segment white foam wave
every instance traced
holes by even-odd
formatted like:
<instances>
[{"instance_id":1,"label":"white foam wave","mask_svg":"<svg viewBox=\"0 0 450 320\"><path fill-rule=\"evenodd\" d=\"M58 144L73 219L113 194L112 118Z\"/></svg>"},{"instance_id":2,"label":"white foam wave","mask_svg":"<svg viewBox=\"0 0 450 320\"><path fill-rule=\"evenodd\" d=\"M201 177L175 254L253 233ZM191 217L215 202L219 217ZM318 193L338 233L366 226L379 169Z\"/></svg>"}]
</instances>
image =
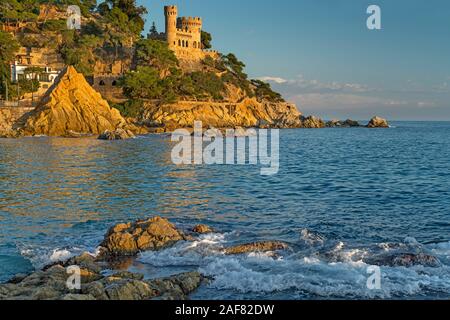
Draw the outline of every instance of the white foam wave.
<instances>
[{"instance_id":1,"label":"white foam wave","mask_svg":"<svg viewBox=\"0 0 450 320\"><path fill-rule=\"evenodd\" d=\"M430 291L444 293L450 293L450 277L449 268L427 268L423 267L411 268L382 268L382 290L370 290L366 287L369 275L366 270L369 266L361 262L355 263L326 263L314 257L308 257L298 260L281 259L273 260L263 260L261 264L255 264L255 260L251 261L236 257L220 257L200 269L202 273L214 279L211 283L211 287L220 290L234 290L238 292L251 295L269 294L277 292L289 292L289 296L298 297L341 298L389 298L413 296L419 296L425 292Z\"/></svg>"},{"instance_id":2,"label":"white foam wave","mask_svg":"<svg viewBox=\"0 0 450 320\"><path fill-rule=\"evenodd\" d=\"M300 231L300 239L304 241L306 244L313 245L323 245L325 241L325 238L322 236L307 229L304 229Z\"/></svg>"},{"instance_id":3,"label":"white foam wave","mask_svg":"<svg viewBox=\"0 0 450 320\"><path fill-rule=\"evenodd\" d=\"M54 249L49 258L50 261L53 262L64 261L69 259L75 255L74 253L66 249L58 250L60 249Z\"/></svg>"},{"instance_id":4,"label":"white foam wave","mask_svg":"<svg viewBox=\"0 0 450 320\"><path fill-rule=\"evenodd\" d=\"M368 269L369 265L363 262L364 258L371 252L363 248L347 248L343 242L338 242L324 257L315 253L309 256L302 256L301 252L286 256L277 256L270 252L262 253L250 253L246 255L228 256L223 254L223 249L226 243L224 235L216 234L203 236L193 242L180 243L173 247L162 251L144 253L139 257L140 262L159 267L186 266L196 266L202 274L212 279L208 285L210 289L217 290L217 297L220 298L220 292L230 290L251 297L265 295L271 295L279 293L283 296L291 298L337 298L356 299L426 297L428 292L443 296L450 294L450 266L444 265L437 268L418 266L409 268L401 267L381 267L382 277L382 290L368 290L367 283L369 276ZM446 250L450 248L450 243L435 246L437 250ZM409 238L408 245L418 245L415 241Z\"/></svg>"},{"instance_id":5,"label":"white foam wave","mask_svg":"<svg viewBox=\"0 0 450 320\"><path fill-rule=\"evenodd\" d=\"M198 239L192 242L182 242L172 247L162 251L149 251L140 254L138 261L144 263L159 267L170 266L184 266L188 265L199 266L207 263L219 255L223 255L223 244L225 241L225 235L221 234L210 234L202 236Z\"/></svg>"},{"instance_id":6,"label":"white foam wave","mask_svg":"<svg viewBox=\"0 0 450 320\"><path fill-rule=\"evenodd\" d=\"M433 254L440 256L444 256L448 258L450 258L450 241L448 242L446 242L429 245L428 247Z\"/></svg>"},{"instance_id":7,"label":"white foam wave","mask_svg":"<svg viewBox=\"0 0 450 320\"><path fill-rule=\"evenodd\" d=\"M56 248L56 249L41 247L25 247L20 250L21 255L29 260L35 268L39 269L47 265L57 262L61 261L65 261L85 251L81 248L74 247L72 248Z\"/></svg>"}]
</instances>

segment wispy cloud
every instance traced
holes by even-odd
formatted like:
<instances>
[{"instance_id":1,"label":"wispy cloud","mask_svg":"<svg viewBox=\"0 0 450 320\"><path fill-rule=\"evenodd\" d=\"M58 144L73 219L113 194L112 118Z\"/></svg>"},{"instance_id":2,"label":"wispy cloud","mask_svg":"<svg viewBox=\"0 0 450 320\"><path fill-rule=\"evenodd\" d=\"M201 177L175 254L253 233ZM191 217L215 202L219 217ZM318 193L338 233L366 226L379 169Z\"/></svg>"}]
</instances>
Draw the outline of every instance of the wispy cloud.
<instances>
[{"instance_id":1,"label":"wispy cloud","mask_svg":"<svg viewBox=\"0 0 450 320\"><path fill-rule=\"evenodd\" d=\"M377 107L381 106L390 107L399 107L408 105L410 102L403 100L396 100L392 99L368 96L364 96L355 94L339 93L306 93L291 96L290 99L302 106L306 106L308 109L321 108L325 107L328 109L359 109L369 107Z\"/></svg>"},{"instance_id":2,"label":"wispy cloud","mask_svg":"<svg viewBox=\"0 0 450 320\"><path fill-rule=\"evenodd\" d=\"M434 87L435 92L440 93L449 93L450 91L450 83L447 81L445 81L435 86Z\"/></svg>"},{"instance_id":3,"label":"wispy cloud","mask_svg":"<svg viewBox=\"0 0 450 320\"><path fill-rule=\"evenodd\" d=\"M288 82L289 81L283 78L279 77L264 76L266 77L262 77L258 78L258 80L280 84L283 84Z\"/></svg>"},{"instance_id":4,"label":"wispy cloud","mask_svg":"<svg viewBox=\"0 0 450 320\"><path fill-rule=\"evenodd\" d=\"M325 93L330 92L367 92L371 90L368 86L362 84L354 83L343 83L335 81L331 82L324 82L319 80L313 79L306 79L303 75L299 75L293 79L286 79L281 77L271 76L267 76L259 78L260 80L274 83L279 84L283 84L289 86L293 90L300 90L303 92L319 93L321 92Z\"/></svg>"},{"instance_id":5,"label":"wispy cloud","mask_svg":"<svg viewBox=\"0 0 450 320\"><path fill-rule=\"evenodd\" d=\"M333 110L360 111L375 112L381 108L385 110L398 110L434 108L439 105L435 97L436 93L446 93L450 92L450 81L446 81L438 85L428 87L413 80L405 80L404 85L396 90L388 89L374 88L364 84L348 82L340 82L336 81L328 82L315 79L308 79L301 74L293 79L288 79L276 76L268 76L262 77L259 79L272 83L276 90L280 91L288 100L294 102L298 105L300 110L306 110L310 112L325 110Z\"/></svg>"}]
</instances>

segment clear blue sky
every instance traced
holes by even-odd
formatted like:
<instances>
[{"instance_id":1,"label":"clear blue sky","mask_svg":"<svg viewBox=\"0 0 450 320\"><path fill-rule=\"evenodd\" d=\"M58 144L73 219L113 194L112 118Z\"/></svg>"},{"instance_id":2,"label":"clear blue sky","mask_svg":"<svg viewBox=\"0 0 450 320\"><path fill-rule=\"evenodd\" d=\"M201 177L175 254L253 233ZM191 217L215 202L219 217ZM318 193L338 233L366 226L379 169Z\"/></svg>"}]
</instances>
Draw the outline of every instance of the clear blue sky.
<instances>
[{"instance_id":1,"label":"clear blue sky","mask_svg":"<svg viewBox=\"0 0 450 320\"><path fill-rule=\"evenodd\" d=\"M233 52L247 64L247 72L251 77L271 80L273 86L289 100L296 103L299 109L306 114L316 114L326 119L343 118L366 119L376 114L395 120L450 120L450 0L371 0L226 0L137 0L148 8L147 31L154 20L159 31L164 31L163 6L170 4L178 5L180 16L202 16L204 23L204 29L212 34L214 48L224 53ZM372 4L380 5L382 12L382 30L369 31L366 26L366 8Z\"/></svg>"}]
</instances>

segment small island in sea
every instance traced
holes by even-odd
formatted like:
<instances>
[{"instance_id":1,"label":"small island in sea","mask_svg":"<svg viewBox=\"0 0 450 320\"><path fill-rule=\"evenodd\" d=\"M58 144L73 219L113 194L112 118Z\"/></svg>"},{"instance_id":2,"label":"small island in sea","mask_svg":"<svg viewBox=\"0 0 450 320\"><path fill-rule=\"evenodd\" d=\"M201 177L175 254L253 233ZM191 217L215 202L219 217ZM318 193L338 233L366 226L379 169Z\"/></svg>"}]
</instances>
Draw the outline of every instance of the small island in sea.
<instances>
[{"instance_id":1,"label":"small island in sea","mask_svg":"<svg viewBox=\"0 0 450 320\"><path fill-rule=\"evenodd\" d=\"M301 105L289 102L264 79L251 79L246 73L246 64L234 54L212 50L213 35L204 30L203 24L214 17L182 17L178 5L164 5L164 11L148 14L164 16L165 32L158 32L155 23L144 36L146 8L133 1L69 1L55 2L4 0L0 6L0 162L0 179L6 187L0 193L0 227L0 300L113 300L256 299L397 299L448 298L450 284L447 225L432 222L446 219L448 179L438 180L425 163L441 168L448 149L444 147L432 158L426 150L430 145L417 144L418 135L443 146L449 144L440 138L450 127L410 124L403 127L376 116L364 122L349 119L326 121L317 116L303 114ZM170 161L172 142L167 136L181 128L193 133L196 121L206 130L245 132L232 140L247 139L251 132L280 129L281 169L277 176L262 178L244 166L178 166ZM411 224L425 220L426 227L411 231ZM406 152L413 148L423 156L419 161ZM418 194L424 200L414 208L410 201ZM386 277L370 282L380 269Z\"/></svg>"}]
</instances>

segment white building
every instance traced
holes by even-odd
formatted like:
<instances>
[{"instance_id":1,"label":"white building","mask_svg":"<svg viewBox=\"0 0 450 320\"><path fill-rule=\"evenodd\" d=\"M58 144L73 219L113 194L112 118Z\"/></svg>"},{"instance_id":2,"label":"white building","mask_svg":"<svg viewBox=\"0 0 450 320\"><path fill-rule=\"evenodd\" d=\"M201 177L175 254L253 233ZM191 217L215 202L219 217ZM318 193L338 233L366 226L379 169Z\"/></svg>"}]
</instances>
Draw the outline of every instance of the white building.
<instances>
[{"instance_id":1,"label":"white building","mask_svg":"<svg viewBox=\"0 0 450 320\"><path fill-rule=\"evenodd\" d=\"M16 60L11 66L11 79L14 83L20 80L26 79L30 80L34 78L40 82L43 88L45 88L52 84L60 73L60 70L56 70L46 66L42 66L27 64L23 64ZM26 70L30 68L39 68L43 71L36 74L28 73Z\"/></svg>"}]
</instances>

